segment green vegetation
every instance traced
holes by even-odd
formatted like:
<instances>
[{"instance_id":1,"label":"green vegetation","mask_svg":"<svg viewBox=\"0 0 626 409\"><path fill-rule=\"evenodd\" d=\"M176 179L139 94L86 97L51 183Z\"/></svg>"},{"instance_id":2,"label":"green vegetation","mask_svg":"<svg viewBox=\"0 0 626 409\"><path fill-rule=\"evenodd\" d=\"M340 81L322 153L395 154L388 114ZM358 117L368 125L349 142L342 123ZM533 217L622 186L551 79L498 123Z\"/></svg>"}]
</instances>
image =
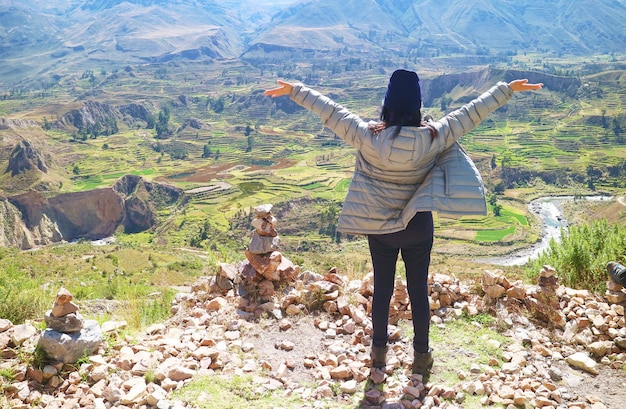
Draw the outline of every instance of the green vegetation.
<instances>
[{"instance_id":1,"label":"green vegetation","mask_svg":"<svg viewBox=\"0 0 626 409\"><path fill-rule=\"evenodd\" d=\"M39 313L43 319L43 312L52 305L54 298L51 291L42 288L42 280L29 274L25 274L21 267L27 263L6 263L6 256L9 251L4 250L0 263L3 267L0 271L0 317L7 319L14 323L23 323L25 320L35 318Z\"/></svg>"},{"instance_id":2,"label":"green vegetation","mask_svg":"<svg viewBox=\"0 0 626 409\"><path fill-rule=\"evenodd\" d=\"M172 184L188 192L185 208L158 212L159 224L153 230L132 235L118 234L114 245L97 248L85 243L20 253L8 249L0 263L0 279L7 283L0 290L3 312L17 322L37 316L49 305L58 286L65 285L79 300L112 299L129 306L129 322L138 327L165 313L175 285L188 285L200 274L213 273L218 262L240 262L249 234L252 208L263 203L274 203L284 253L304 268L323 273L334 266L351 278L363 277L371 268L364 238L345 236L336 231L337 214L349 186L355 151L322 126L318 118L285 99L265 98L260 91L274 85L276 78L302 79L369 120L376 117L375 108L380 102L393 62L377 66L368 59L350 61L350 71L340 66L287 64L258 71L242 61L176 62L105 70L87 66L84 79L62 75L51 94L25 88L0 100L2 116L37 120L42 126L0 130L3 140L12 141L16 134L42 147L50 159L48 173L0 174L3 193L6 197L34 189L54 194L110 187L125 174L141 175L150 180ZM517 96L504 108L494 113L461 141L481 171L490 195L490 215L481 218L437 219L433 272L453 272L466 279L485 268L472 262L522 248L537 240L537 226L525 203L538 196L603 192L619 195L626 186L626 146L622 137L626 122L623 112L626 96L621 71L615 69L614 57L598 56L592 70L583 59L547 57L529 53L500 64L495 57L489 70L470 59L452 81L436 70L420 75L433 94L424 110L435 117L443 115L442 106L453 109L503 77L520 74L512 70L531 70L548 85L540 92ZM115 107L135 103L145 108L145 115L116 117L116 129L110 118L77 139L78 130L61 124L60 118L86 100ZM9 157L0 155L0 165L5 168ZM625 223L617 211L613 223ZM586 86L577 88L578 79Z\"/></svg>"},{"instance_id":3,"label":"green vegetation","mask_svg":"<svg viewBox=\"0 0 626 409\"><path fill-rule=\"evenodd\" d=\"M263 388L261 384L255 383L253 376L242 376L234 375L226 378L219 376L194 377L191 382L181 390L174 392L174 398L193 403L194 406L203 409L234 409L244 407L252 407L262 409L272 409L276 407L276 403L280 401L280 408L301 408L305 404L302 400L293 396L285 396L282 390L269 391ZM332 402L333 408L343 408ZM324 409L332 406L320 406Z\"/></svg>"},{"instance_id":4,"label":"green vegetation","mask_svg":"<svg viewBox=\"0 0 626 409\"><path fill-rule=\"evenodd\" d=\"M213 274L215 264L207 265L197 254L176 252L163 249L148 248L144 245L118 244L103 246L93 246L87 243L78 243L73 245L53 246L34 252L23 252L4 248L0 262L0 316L18 324L28 319L42 320L46 310L50 308L60 287L65 287L71 292L85 316L101 320L114 318L127 320L131 329L137 330L156 322L161 322L170 316L170 306L175 293L174 286L190 284L199 275ZM113 301L115 306L111 315L102 316L98 305L106 300Z\"/></svg>"},{"instance_id":5,"label":"green vegetation","mask_svg":"<svg viewBox=\"0 0 626 409\"><path fill-rule=\"evenodd\" d=\"M543 253L529 265L528 273L534 277L543 265L550 265L556 269L563 285L578 288L585 288L600 292L604 292L607 279L606 265L608 261L624 262L626 258L626 229L616 224L610 224L604 218L588 224L577 226L572 226L564 232L560 242L551 241L549 249Z\"/></svg>"}]
</instances>

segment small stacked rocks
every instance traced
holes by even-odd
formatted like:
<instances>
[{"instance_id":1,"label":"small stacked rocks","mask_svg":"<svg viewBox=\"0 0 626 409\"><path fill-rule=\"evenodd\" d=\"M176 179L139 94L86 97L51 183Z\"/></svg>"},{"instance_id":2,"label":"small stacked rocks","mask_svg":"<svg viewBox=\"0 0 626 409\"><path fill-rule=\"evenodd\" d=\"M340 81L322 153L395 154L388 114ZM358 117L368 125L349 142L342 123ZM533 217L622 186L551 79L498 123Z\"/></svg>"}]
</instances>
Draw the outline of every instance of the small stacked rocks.
<instances>
[{"instance_id":1,"label":"small stacked rocks","mask_svg":"<svg viewBox=\"0 0 626 409\"><path fill-rule=\"evenodd\" d=\"M626 302L626 291L624 291L624 287L620 284L616 282L612 279L608 279L606 286L607 290L606 291L605 296L607 300L610 304L621 304Z\"/></svg>"},{"instance_id":2,"label":"small stacked rocks","mask_svg":"<svg viewBox=\"0 0 626 409\"><path fill-rule=\"evenodd\" d=\"M552 266L545 265L540 272L537 287L531 295L535 301L531 306L531 308L536 317L545 321L559 328L564 329L566 322L566 318L561 309L560 302L560 295L556 293L559 286L556 271Z\"/></svg>"},{"instance_id":3,"label":"small stacked rocks","mask_svg":"<svg viewBox=\"0 0 626 409\"><path fill-rule=\"evenodd\" d=\"M75 363L83 356L91 354L97 350L103 339L102 332L97 322L92 320L84 320L78 311L78 306L72 302L73 296L67 289L61 288L58 292L52 308L46 312L44 317L47 327L39 339L39 344L49 358L64 363Z\"/></svg>"},{"instance_id":4,"label":"small stacked rocks","mask_svg":"<svg viewBox=\"0 0 626 409\"><path fill-rule=\"evenodd\" d=\"M279 252L280 240L276 228L277 220L271 212L273 205L269 204L263 204L254 208L255 218L252 222L253 230L250 237L249 246L245 253L248 264L244 265L241 274L243 278L240 288L240 294L256 298L261 301L269 301L274 297L276 288L275 284L286 281L293 282L301 270Z\"/></svg>"},{"instance_id":5,"label":"small stacked rocks","mask_svg":"<svg viewBox=\"0 0 626 409\"><path fill-rule=\"evenodd\" d=\"M65 333L71 333L79 331L83 328L84 320L78 311L78 307L73 301L73 295L66 289L61 287L57 294L56 299L51 309L46 312L44 319L48 328Z\"/></svg>"}]
</instances>

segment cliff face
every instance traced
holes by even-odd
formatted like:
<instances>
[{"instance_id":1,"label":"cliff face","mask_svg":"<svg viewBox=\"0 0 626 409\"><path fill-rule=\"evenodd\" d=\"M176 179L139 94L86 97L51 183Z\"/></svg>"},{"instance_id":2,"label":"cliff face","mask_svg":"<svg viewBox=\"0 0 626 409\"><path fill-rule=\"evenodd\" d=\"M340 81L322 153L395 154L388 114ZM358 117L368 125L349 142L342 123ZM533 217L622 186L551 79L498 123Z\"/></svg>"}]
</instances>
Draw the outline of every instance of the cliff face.
<instances>
[{"instance_id":1,"label":"cliff face","mask_svg":"<svg viewBox=\"0 0 626 409\"><path fill-rule=\"evenodd\" d=\"M122 178L114 187L82 192L64 194L47 199L37 192L32 191L0 201L0 246L26 249L62 241L67 241L82 238L93 240L110 236L120 229L128 233L133 233L147 230L156 225L158 221L155 215L156 209L172 206L180 202L183 197L182 190L169 186L148 182L140 177L128 175Z\"/></svg>"},{"instance_id":2,"label":"cliff face","mask_svg":"<svg viewBox=\"0 0 626 409\"><path fill-rule=\"evenodd\" d=\"M28 141L24 140L17 144L11 153L8 166L5 172L6 173L10 172L14 176L27 170L34 169L38 169L42 172L46 173L48 170L43 154L32 146Z\"/></svg>"},{"instance_id":3,"label":"cliff face","mask_svg":"<svg viewBox=\"0 0 626 409\"><path fill-rule=\"evenodd\" d=\"M500 81L508 82L515 79L528 78L530 83L539 82L543 83L545 87L551 90L560 92L570 96L575 96L582 84L580 78L570 77L563 77L537 72L486 68L479 71L440 75L433 79L425 79L420 81L423 101L424 106L433 106L436 99L451 92L457 87L470 87L483 92ZM457 102L461 103L465 103L478 96L478 91Z\"/></svg>"}]
</instances>

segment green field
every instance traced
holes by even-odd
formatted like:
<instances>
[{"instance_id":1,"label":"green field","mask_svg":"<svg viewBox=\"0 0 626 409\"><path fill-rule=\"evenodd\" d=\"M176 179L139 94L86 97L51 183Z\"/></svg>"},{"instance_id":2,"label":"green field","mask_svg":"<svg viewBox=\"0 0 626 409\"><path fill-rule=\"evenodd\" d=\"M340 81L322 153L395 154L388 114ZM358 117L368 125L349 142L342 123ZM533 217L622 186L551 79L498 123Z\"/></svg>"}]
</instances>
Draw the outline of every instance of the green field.
<instances>
[{"instance_id":1,"label":"green field","mask_svg":"<svg viewBox=\"0 0 626 409\"><path fill-rule=\"evenodd\" d=\"M336 138L316 117L285 99L273 100L262 95L262 90L274 86L278 71L261 73L238 61L225 61L209 64L187 63L135 66L130 70L102 71L93 66L98 86L65 76L44 97L34 89L0 101L3 117L35 120L40 126L0 129L4 149L0 155L0 166L6 167L12 145L24 137L46 152L49 170L46 175L35 172L14 177L7 173L0 175L5 197L32 189L43 190L49 195L109 187L126 174L140 175L149 180L174 185L191 193L184 211L159 211L160 224L152 238L170 247L188 247L206 222L227 239L224 245L237 249L244 247L249 227L245 222L251 209L261 203L273 203L277 212L287 208L281 231L288 250L332 248L339 252L357 238L332 236L332 224L321 226L320 214L331 211L343 202L354 166L354 149ZM437 236L449 251L474 258L527 245L537 239L537 227L525 206L534 197L556 194L592 194L598 192L617 194L626 187L626 143L621 132L626 132L624 71L600 56L595 72L585 71L585 63L576 59L550 59L550 69L540 57L526 58L519 56L506 68L532 70L549 85L539 92L515 96L505 107L491 115L461 142L478 165L490 194L500 186L497 200L502 209L498 217L491 211L485 218L437 219ZM87 99L115 106L132 103L145 105L155 119L168 109L168 134L161 138L144 120L117 118L118 131L109 135L93 135L55 121ZM352 71L316 78L312 85L366 118L374 118L376 105L384 93L389 71L365 65ZM479 93L469 83L451 88L449 109L460 106L469 96ZM287 77L305 78L312 67L294 66L282 73ZM443 114L439 97L423 110L437 118ZM495 65L479 91L503 78ZM422 78L435 84L442 72L435 69L421 73ZM558 88L575 78L585 85L574 91ZM314 252L300 256L312 265L319 256ZM168 75L157 80L155 71L165 69ZM486 67L465 67L468 75ZM201 251L214 245L208 240L200 244ZM569 77L552 74L567 70ZM44 130L44 117L52 126ZM228 188L216 189L224 183Z\"/></svg>"}]
</instances>

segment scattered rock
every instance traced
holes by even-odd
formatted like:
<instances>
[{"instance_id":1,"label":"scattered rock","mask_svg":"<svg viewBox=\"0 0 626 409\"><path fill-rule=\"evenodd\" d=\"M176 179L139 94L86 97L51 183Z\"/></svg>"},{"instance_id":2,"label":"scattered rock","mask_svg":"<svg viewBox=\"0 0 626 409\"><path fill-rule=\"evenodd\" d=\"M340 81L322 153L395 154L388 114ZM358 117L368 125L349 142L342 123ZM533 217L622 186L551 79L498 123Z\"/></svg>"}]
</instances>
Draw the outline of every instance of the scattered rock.
<instances>
[{"instance_id":1,"label":"scattered rock","mask_svg":"<svg viewBox=\"0 0 626 409\"><path fill-rule=\"evenodd\" d=\"M584 352L579 352L571 355L567 357L567 361L571 366L585 371L592 374L597 375L599 372L597 368L597 363L592 359Z\"/></svg>"},{"instance_id":2,"label":"scattered rock","mask_svg":"<svg viewBox=\"0 0 626 409\"><path fill-rule=\"evenodd\" d=\"M173 316L166 322L149 326L136 344L124 338L103 349L97 323L85 320L79 331L65 333L48 327L40 337L44 344L55 337L55 346L44 347L54 361L41 369L24 367L6 391L11 397L11 407L27 408L35 398L42 402L65 402L65 407L132 407L185 408L185 404L170 400L173 393L197 375L232 374L253 374L260 391L285 390L286 394L299 396L306 402L362 398L362 407L409 408L458 407L471 396L478 396L483 405L500 405L504 407L604 407L603 401L587 399L588 403L580 403L578 394L562 386L567 377L557 366L563 359L572 367L597 375L603 366L626 361L626 334L623 306L609 304L590 293L559 287L556 271L548 267L543 268L537 286L526 286L520 282L510 283L500 270L484 274L481 283L487 298L481 298L453 276L436 273L429 278L429 297L433 311L432 320L441 326L465 313L471 316L484 312L491 312L503 323L510 345L484 337L484 344L502 352L502 362L492 357L488 366L474 363L469 372L458 372L458 384L450 387L423 382L421 375L410 375L411 357L401 331L393 323L411 316L405 281L397 280L390 309L390 346L386 369L369 369L370 319L373 275L368 274L361 280L347 281L334 267L325 276L291 266L296 276L258 272L246 253L246 260L237 265L221 265L217 276L228 285L218 285L214 277L201 277L191 287L192 293L177 295L172 305ZM31 324L13 326L8 320L0 320L0 345L5 359L15 345L33 345L38 330ZM320 350L306 350L295 337L303 319L310 319L316 328L315 341ZM269 206L255 209L268 220L255 224L271 238L276 226ZM278 359L264 357L263 328L272 328L277 340L269 345ZM279 266L287 258L274 250L264 254L251 253ZM122 322L107 322L101 326L113 335L126 324ZM94 354L78 369L62 364L76 361L85 355ZM314 384L294 381L296 370L314 379ZM548 326L545 332L527 317L523 308ZM59 293L55 305L66 305L72 302L70 295ZM75 319L78 310L57 318L50 310L49 319ZM251 329L262 325L259 338L250 335ZM148 372L152 373L153 384L146 382ZM541 303L557 310L550 313ZM93 337L93 344L80 343ZM68 348L71 340L76 348Z\"/></svg>"}]
</instances>

